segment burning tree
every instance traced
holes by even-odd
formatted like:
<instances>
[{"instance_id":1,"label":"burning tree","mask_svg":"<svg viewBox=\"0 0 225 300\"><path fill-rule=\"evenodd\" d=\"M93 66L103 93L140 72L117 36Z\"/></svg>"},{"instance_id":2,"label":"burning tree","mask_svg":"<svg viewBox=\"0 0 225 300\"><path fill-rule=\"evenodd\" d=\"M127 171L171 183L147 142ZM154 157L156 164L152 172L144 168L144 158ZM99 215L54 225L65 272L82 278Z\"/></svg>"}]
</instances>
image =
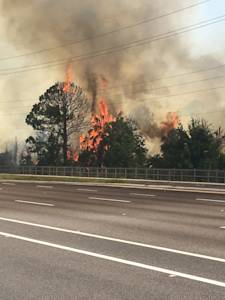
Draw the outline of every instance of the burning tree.
<instances>
[{"instance_id":1,"label":"burning tree","mask_svg":"<svg viewBox=\"0 0 225 300\"><path fill-rule=\"evenodd\" d=\"M72 138L75 133L79 133L86 127L88 123L87 119L89 111L89 104L86 96L82 89L71 81L71 71L68 69L66 81L62 83L61 82L57 83L51 87L39 98L39 102L33 106L31 111L26 118L26 123L34 128L43 138L42 140L31 137L27 141L34 145L33 149L39 150L43 161L43 153L48 153L48 161L55 164L67 164L68 152ZM51 154L54 154L54 160L51 159ZM45 158L44 160L45 164L47 163Z\"/></svg>"},{"instance_id":2,"label":"burning tree","mask_svg":"<svg viewBox=\"0 0 225 300\"><path fill-rule=\"evenodd\" d=\"M81 140L81 144L82 150L80 154L79 161L82 165L108 167L142 167L145 163L147 150L145 149L144 139L140 134L135 124L132 120L126 119L120 114L117 117L108 122L100 117L93 122L96 127L90 130L88 135L85 140ZM103 123L101 125L101 119Z\"/></svg>"},{"instance_id":3,"label":"burning tree","mask_svg":"<svg viewBox=\"0 0 225 300\"><path fill-rule=\"evenodd\" d=\"M166 116L166 121L163 121L161 124L161 129L164 136L167 136L171 130L178 128L180 121L179 117L176 112L168 112Z\"/></svg>"},{"instance_id":4,"label":"burning tree","mask_svg":"<svg viewBox=\"0 0 225 300\"><path fill-rule=\"evenodd\" d=\"M168 168L187 169L191 168L198 169L224 169L225 164L225 155L223 152L223 147L225 139L225 136L221 130L214 131L208 123L204 120L192 119L188 125L188 129L186 131L180 122L177 128L170 129L167 135L163 137L161 147L161 154L152 158L152 166L159 168Z\"/></svg>"},{"instance_id":5,"label":"burning tree","mask_svg":"<svg viewBox=\"0 0 225 300\"><path fill-rule=\"evenodd\" d=\"M87 150L91 150L94 152L96 152L100 143L102 141L104 134L105 125L116 120L116 118L114 117L109 113L108 108L104 99L102 99L99 103L99 114L93 115L91 120L91 124L92 128L88 131L88 135L87 136L81 135L80 138L80 149L83 151Z\"/></svg>"}]
</instances>

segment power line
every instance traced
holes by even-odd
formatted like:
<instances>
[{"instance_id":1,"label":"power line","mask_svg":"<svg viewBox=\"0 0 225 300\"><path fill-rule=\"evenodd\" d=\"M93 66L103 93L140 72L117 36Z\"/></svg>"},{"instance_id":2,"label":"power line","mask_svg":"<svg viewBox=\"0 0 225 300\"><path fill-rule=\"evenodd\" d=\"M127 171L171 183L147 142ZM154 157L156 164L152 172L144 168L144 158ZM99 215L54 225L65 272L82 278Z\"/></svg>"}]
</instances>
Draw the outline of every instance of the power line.
<instances>
[{"instance_id":1,"label":"power line","mask_svg":"<svg viewBox=\"0 0 225 300\"><path fill-rule=\"evenodd\" d=\"M224 86L220 86L206 89L201 89L187 92L174 94L166 95L164 96L151 98L141 99L137 100L140 102L145 102L147 100L153 100L155 101L167 98L175 97L180 96L184 96L186 95L200 93L205 92L209 92L215 90L223 89L225 88L225 84ZM113 100L113 103L111 104L113 107L114 102L123 102L120 100L121 101ZM109 106L110 106L110 104L106 104Z\"/></svg>"},{"instance_id":2,"label":"power line","mask_svg":"<svg viewBox=\"0 0 225 300\"><path fill-rule=\"evenodd\" d=\"M178 84L169 85L163 86L159 86L161 87L151 89L150 92L152 92L163 89L167 89L172 87L176 87L183 86L196 83L210 81L210 80L219 79L225 78L225 75L221 75L223 76L216 76L208 78L206 78L198 80L190 81ZM2 103L11 103L22 102L24 100L17 100L15 101L0 101L0 105ZM29 106L23 106L24 108L27 107L31 107ZM140 83L139 84L146 84L144 83L138 82ZM27 100L25 101L31 101L31 99ZM118 95L121 95L121 93L118 93ZM139 83L135 83L137 84ZM115 95L117 95L116 93ZM166 95L165 97L167 97ZM33 105L32 103L31 105Z\"/></svg>"},{"instance_id":3,"label":"power line","mask_svg":"<svg viewBox=\"0 0 225 300\"><path fill-rule=\"evenodd\" d=\"M224 86L215 87L207 89L201 89L193 91L182 93L173 94L160 97L151 98L141 99L137 100L140 102L145 102L149 100L152 101L156 101L167 98L182 96L193 94L200 93L208 92L216 90L223 89L225 88L225 84ZM121 102L121 103L124 101L118 101L114 100L113 103L107 103L108 106L114 106L114 103ZM25 112L17 113L10 113L10 115L19 115L27 113L24 111Z\"/></svg>"},{"instance_id":4,"label":"power line","mask_svg":"<svg viewBox=\"0 0 225 300\"><path fill-rule=\"evenodd\" d=\"M153 82L165 80L170 79L177 78L189 75L205 72L211 71L223 68L225 68L225 64L220 64L222 65L219 65L207 68L196 70L190 71L192 72L187 72L171 75L159 78L154 78L150 80L147 81L147 83L151 83ZM129 84L129 83L125 85L122 85L122 87L126 87L132 85L137 85L141 84L140 82L136 82L136 83ZM108 87L107 90L112 90L118 87L119 86L110 86L112 87Z\"/></svg>"},{"instance_id":5,"label":"power line","mask_svg":"<svg viewBox=\"0 0 225 300\"><path fill-rule=\"evenodd\" d=\"M196 70L190 72L186 72L182 73L174 74L168 76L156 78L149 80L146 82L150 83L158 81L170 79L177 78L189 75L205 72L216 70L223 68L225 68L225 64L220 64L222 65L219 65L207 68ZM0 101L0 103L5 103L21 102L25 100L20 99L20 100L14 101L15 100L11 101L7 100L8 101ZM130 84L122 85L122 87L125 87L133 85L145 84L142 82L137 82ZM107 92L109 90L112 90L118 88L118 86L112 86L107 88ZM26 99L26 101L31 101L31 99ZM209 80L211 79L213 78L209 78Z\"/></svg>"},{"instance_id":6,"label":"power line","mask_svg":"<svg viewBox=\"0 0 225 300\"><path fill-rule=\"evenodd\" d=\"M147 38L141 39L122 45L104 49L100 51L91 52L84 55L79 55L66 58L62 60L49 61L47 62L30 65L26 65L19 67L10 68L4 69L0 69L0 75L7 75L19 73L36 70L46 68L53 67L66 64L69 62L81 61L102 56L106 56L105 55L123 51L135 47L140 46L161 40L177 36L178 35L203 28L217 23L225 21L225 15L221 15L221 16L203 21L190 25L176 29L171 31ZM11 70L15 70L11 72Z\"/></svg>"},{"instance_id":7,"label":"power line","mask_svg":"<svg viewBox=\"0 0 225 300\"><path fill-rule=\"evenodd\" d=\"M130 25L126 25L119 28L118 28L98 34L92 37L80 39L56 46L25 53L13 56L11 56L0 58L0 61L10 60L13 59L30 56L38 54L63 48L77 44L79 44L87 41L96 39L100 38L129 29L134 28L147 23L153 22L162 18L170 16L198 6L206 3L211 1L213 0L205 0L196 3L176 10L148 19L146 19Z\"/></svg>"},{"instance_id":8,"label":"power line","mask_svg":"<svg viewBox=\"0 0 225 300\"><path fill-rule=\"evenodd\" d=\"M32 68L38 66L53 65L57 65L61 64L68 63L68 61L75 61L78 59L85 59L94 57L96 57L91 55L97 55L105 55L105 54L117 52L118 51L108 52L106 51L113 50L122 50L141 45L155 41L175 36L179 34L187 32L198 29L221 22L225 21L225 14L211 19L210 19L199 22L179 28L175 30L171 30L171 31L146 38L141 39L137 40L121 45L108 48L102 50L84 54L85 55L80 55L64 58L64 59L45 62L31 65L26 65L18 67L8 68L4 69L0 69L0 71L5 72L9 72L7 71L14 70L28 68Z\"/></svg>"},{"instance_id":9,"label":"power line","mask_svg":"<svg viewBox=\"0 0 225 300\"><path fill-rule=\"evenodd\" d=\"M144 99L138 100L140 101L153 100L155 101L167 98L182 96L184 96L192 94L200 93L204 92L208 92L216 90L223 89L225 88L225 84L224 86L215 87L207 89L201 89L193 91L182 93L172 94L160 97L159 97Z\"/></svg>"},{"instance_id":10,"label":"power line","mask_svg":"<svg viewBox=\"0 0 225 300\"><path fill-rule=\"evenodd\" d=\"M202 112L197 112L186 114L182 114L182 113L178 115L182 117L183 116L191 116L191 117L195 115L210 114L221 113L225 113L225 109L221 109L223 110L217 110Z\"/></svg>"},{"instance_id":11,"label":"power line","mask_svg":"<svg viewBox=\"0 0 225 300\"><path fill-rule=\"evenodd\" d=\"M225 113L225 109L220 109L222 110L215 110L203 112L198 112L200 111L196 112L187 114L186 113L182 113L182 111L178 111L178 115L181 117L185 117L187 116L192 117L196 115L213 114L221 113ZM17 125L16 130L16 131L21 130L21 131L29 128L30 130L34 130L33 128L28 125L29 124L23 123L28 127L18 127Z\"/></svg>"},{"instance_id":12,"label":"power line","mask_svg":"<svg viewBox=\"0 0 225 300\"><path fill-rule=\"evenodd\" d=\"M225 75L221 75L223 76L216 76L208 78L206 78L198 80L190 81L182 83L175 84L163 86L161 86L157 88L150 89L150 92L153 92L158 90L170 88L175 87L183 86L191 84L203 82L212 80L216 79L220 79L225 78ZM142 85L145 85L145 82L142 83L140 82L135 84L140 85L138 84ZM122 93L118 93L118 95L120 94Z\"/></svg>"}]
</instances>

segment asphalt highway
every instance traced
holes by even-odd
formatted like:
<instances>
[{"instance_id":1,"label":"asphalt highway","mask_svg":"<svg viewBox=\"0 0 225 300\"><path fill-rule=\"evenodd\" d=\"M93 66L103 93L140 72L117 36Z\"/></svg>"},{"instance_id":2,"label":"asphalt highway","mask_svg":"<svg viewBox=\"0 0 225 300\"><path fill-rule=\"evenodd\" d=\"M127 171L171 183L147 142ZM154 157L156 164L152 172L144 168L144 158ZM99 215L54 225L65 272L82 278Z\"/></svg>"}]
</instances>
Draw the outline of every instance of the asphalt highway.
<instances>
[{"instance_id":1,"label":"asphalt highway","mask_svg":"<svg viewBox=\"0 0 225 300\"><path fill-rule=\"evenodd\" d=\"M105 186L90 184L75 185L70 184L6 182L0 182L0 300L29 299L80 299L125 300L196 299L225 299L225 190L208 191L201 187L195 191L188 191L180 186L178 191L172 191L162 188L135 187Z\"/></svg>"}]
</instances>

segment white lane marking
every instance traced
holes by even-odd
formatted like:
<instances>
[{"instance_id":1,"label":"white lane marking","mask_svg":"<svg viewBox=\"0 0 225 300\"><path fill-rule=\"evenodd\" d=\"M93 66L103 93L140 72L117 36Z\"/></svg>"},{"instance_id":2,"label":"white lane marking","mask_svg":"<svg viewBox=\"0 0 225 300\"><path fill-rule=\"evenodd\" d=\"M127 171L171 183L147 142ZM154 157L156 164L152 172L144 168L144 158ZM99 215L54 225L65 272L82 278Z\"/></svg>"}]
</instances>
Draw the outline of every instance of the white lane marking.
<instances>
[{"instance_id":1,"label":"white lane marking","mask_svg":"<svg viewBox=\"0 0 225 300\"><path fill-rule=\"evenodd\" d=\"M97 192L97 190L89 189L87 189L83 188L85 189L80 188L78 189L77 190L77 191L90 192Z\"/></svg>"},{"instance_id":2,"label":"white lane marking","mask_svg":"<svg viewBox=\"0 0 225 300\"><path fill-rule=\"evenodd\" d=\"M130 195L138 196L149 197L155 197L156 195L147 194L137 193L130 193Z\"/></svg>"},{"instance_id":3,"label":"white lane marking","mask_svg":"<svg viewBox=\"0 0 225 300\"><path fill-rule=\"evenodd\" d=\"M225 226L223 226L219 228L224 229L225 229Z\"/></svg>"},{"instance_id":4,"label":"white lane marking","mask_svg":"<svg viewBox=\"0 0 225 300\"><path fill-rule=\"evenodd\" d=\"M29 204L38 205L47 206L51 206L51 207L55 206L55 205L47 203L37 202L28 201L22 200L14 200L15 202Z\"/></svg>"},{"instance_id":5,"label":"white lane marking","mask_svg":"<svg viewBox=\"0 0 225 300\"><path fill-rule=\"evenodd\" d=\"M67 229L56 227L34 223L13 219L8 218L0 217L0 220L15 223L31 226L36 227L43 228L51 230L79 235L94 238L111 241L126 244L131 245L148 248L157 250L162 251L174 253L188 256L215 261L225 263L225 259L217 257L209 256L196 253L188 252L180 250L152 245L126 240L105 236L94 234L78 231Z\"/></svg>"},{"instance_id":6,"label":"white lane marking","mask_svg":"<svg viewBox=\"0 0 225 300\"><path fill-rule=\"evenodd\" d=\"M185 273L175 271L146 264L141 263L137 262L106 255L101 254L84 250L74 248L58 244L48 242L40 240L29 238L4 232L0 232L0 235L9 238L11 238L35 244L42 245L62 250L71 252L85 255L109 261L111 261L123 264L140 268L158 272L170 275L178 276L179 277L209 284L217 286L225 287L225 282L223 282L202 277Z\"/></svg>"},{"instance_id":7,"label":"white lane marking","mask_svg":"<svg viewBox=\"0 0 225 300\"><path fill-rule=\"evenodd\" d=\"M225 203L225 200L210 199L202 198L196 198L197 201L214 202L223 203Z\"/></svg>"},{"instance_id":8,"label":"white lane marking","mask_svg":"<svg viewBox=\"0 0 225 300\"><path fill-rule=\"evenodd\" d=\"M107 198L103 198L93 197L89 197L90 200L94 200L105 201L118 202L129 203L132 201L124 200L115 199Z\"/></svg>"},{"instance_id":9,"label":"white lane marking","mask_svg":"<svg viewBox=\"0 0 225 300\"><path fill-rule=\"evenodd\" d=\"M153 186L148 185L148 187L143 188L145 189L152 190L166 191L171 192L182 192L197 193L212 194L225 195L225 191L221 189L222 190L214 189L206 189L191 188L185 188L183 187L179 188L175 188L171 186L172 187L164 186L166 187L160 186ZM121 186L123 187L136 188L138 188L137 187L125 186ZM144 187L138 187L140 189L144 189L142 188Z\"/></svg>"},{"instance_id":10,"label":"white lane marking","mask_svg":"<svg viewBox=\"0 0 225 300\"><path fill-rule=\"evenodd\" d=\"M54 186L41 185L37 185L37 188L45 188L52 189L53 187Z\"/></svg>"},{"instance_id":11,"label":"white lane marking","mask_svg":"<svg viewBox=\"0 0 225 300\"><path fill-rule=\"evenodd\" d=\"M2 185L7 185L14 186L16 184L14 183L2 183Z\"/></svg>"}]
</instances>

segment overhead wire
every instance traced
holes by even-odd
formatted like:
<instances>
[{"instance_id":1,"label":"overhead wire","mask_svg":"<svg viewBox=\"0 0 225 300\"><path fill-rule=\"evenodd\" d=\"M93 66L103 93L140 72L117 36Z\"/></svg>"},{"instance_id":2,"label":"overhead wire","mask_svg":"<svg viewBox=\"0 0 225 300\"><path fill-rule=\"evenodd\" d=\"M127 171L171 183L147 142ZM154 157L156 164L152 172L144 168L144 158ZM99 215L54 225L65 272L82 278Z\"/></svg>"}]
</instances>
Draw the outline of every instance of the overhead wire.
<instances>
[{"instance_id":1,"label":"overhead wire","mask_svg":"<svg viewBox=\"0 0 225 300\"><path fill-rule=\"evenodd\" d=\"M162 14L158 16L139 21L133 24L121 26L121 27L113 29L113 30L97 34L92 37L85 38L58 45L53 47L46 48L35 51L25 53L13 56L4 57L0 58L0 61L15 59L23 57L27 57L33 55L39 54L45 52L51 51L82 43L91 40L93 40L117 33L125 30L132 29L141 25L159 20L159 19L167 17L184 11L190 9L197 7L197 6L205 4L212 1L213 0L203 0L205 1L200 1L196 3L171 11L167 13Z\"/></svg>"},{"instance_id":2,"label":"overhead wire","mask_svg":"<svg viewBox=\"0 0 225 300\"><path fill-rule=\"evenodd\" d=\"M156 88L151 88L149 92L152 92L163 89L167 89L169 88L183 86L197 83L209 81L217 79L221 79L225 78L225 74L221 76L216 76L202 79L198 80L190 81L187 82L174 84L170 85L160 86ZM24 100L22 99L18 100L8 101L0 101L0 105L2 103L10 103L23 102L24 104ZM144 82L139 82L139 84L143 85L147 84ZM108 95L111 95L111 93L107 93L108 88L106 91L107 96ZM121 93L117 92L119 93L115 95L120 95ZM27 100L25 101L31 101L31 99ZM137 84L136 82L135 86ZM138 91L137 93L139 93ZM135 95L135 92L134 93Z\"/></svg>"},{"instance_id":3,"label":"overhead wire","mask_svg":"<svg viewBox=\"0 0 225 300\"><path fill-rule=\"evenodd\" d=\"M195 94L205 92L209 92L225 88L225 85L222 86L214 87L206 89L201 89L187 92L183 93L172 94L159 97L147 98L143 98L138 100L140 104L140 102L153 101L157 101L163 99L174 97L190 95L191 94ZM115 103L119 101L115 100L114 99L113 103L109 104L111 103L106 104L109 106L113 106L114 104ZM25 112L18 113L18 112L16 113L10 113L10 115L13 114L19 115L22 114L27 113ZM123 103L121 102L124 102L120 100L119 102ZM30 109L30 106L27 106L27 108L29 107Z\"/></svg>"},{"instance_id":4,"label":"overhead wire","mask_svg":"<svg viewBox=\"0 0 225 300\"><path fill-rule=\"evenodd\" d=\"M205 72L212 71L220 69L225 68L225 64L221 64L216 66L206 68L202 68L202 69L195 70L188 72L181 73L169 75L164 77L152 78L154 79L147 80L147 83L152 83L158 81L166 80L171 79L182 77L189 75ZM132 85L138 85L143 83L144 85L143 81L141 82L137 82L130 84L130 83L121 85L119 86L126 87ZM111 86L107 88L107 90L111 90L118 88L118 86ZM146 81L145 82L146 84Z\"/></svg>"},{"instance_id":5,"label":"overhead wire","mask_svg":"<svg viewBox=\"0 0 225 300\"><path fill-rule=\"evenodd\" d=\"M186 26L157 35L146 38L141 39L125 44L108 48L98 51L87 53L87 54L68 57L61 60L47 61L47 62L28 65L17 67L10 68L0 69L0 75L7 75L36 70L46 68L58 66L63 65L77 61L81 61L102 56L126 50L131 48L148 44L157 41L177 36L177 35L196 30L221 22L225 22L225 14L218 17L209 19Z\"/></svg>"},{"instance_id":6,"label":"overhead wire","mask_svg":"<svg viewBox=\"0 0 225 300\"><path fill-rule=\"evenodd\" d=\"M208 26L221 22L225 21L225 15L221 15L221 16L207 20L199 22L198 23L179 28L175 30L160 34L149 38L140 39L126 44L104 49L98 52L94 52L85 54L80 56L75 56L67 58L63 60L59 60L24 66L13 68L4 69L0 69L3 73L0 73L0 75L7 75L24 72L31 71L48 67L52 67L68 63L68 60L73 61L88 59L100 56L105 55L124 50L156 41L172 37L187 32L199 29ZM182 93L168 95L161 97L152 98L148 100L159 100L165 98L174 97L197 93L206 92L214 90L221 89L225 88L225 86L220 86L207 89L199 89L199 90ZM192 74L214 70L225 67L225 65L221 65L200 70L173 75L162 78L154 79L149 82L151 82L173 78ZM12 57L0 58L0 60L7 60L29 55L33 55L39 53L52 50L63 47L67 47L68 43L67 44L61 45L54 47L43 49L35 52L23 54ZM184 8L176 10L166 14L148 20L149 23L160 18L171 15L195 6L211 1L211 0L203 1ZM215 76L215 77L189 82L184 83L180 85L184 85L202 81L210 80L215 79L222 78L225 76ZM119 29L116 29L120 31L141 25L141 22L140 22L135 24L122 27ZM93 39L102 37L108 34L112 34L116 32L114 29L113 31L100 34L90 38L89 39ZM154 90L179 86L179 84L177 85L172 85L168 86L160 87ZM81 43L88 40L88 39L74 41L71 43ZM198 114L211 113L216 113L222 111L212 111L210 112L202 112ZM10 72L10 70L19 70L15 72ZM148 99L144 99L140 101L146 101ZM43 68L34 68L39 66ZM143 83L135 83L138 84L145 84ZM148 22L146 20L142 22ZM109 89L113 89L110 86Z\"/></svg>"}]
</instances>

